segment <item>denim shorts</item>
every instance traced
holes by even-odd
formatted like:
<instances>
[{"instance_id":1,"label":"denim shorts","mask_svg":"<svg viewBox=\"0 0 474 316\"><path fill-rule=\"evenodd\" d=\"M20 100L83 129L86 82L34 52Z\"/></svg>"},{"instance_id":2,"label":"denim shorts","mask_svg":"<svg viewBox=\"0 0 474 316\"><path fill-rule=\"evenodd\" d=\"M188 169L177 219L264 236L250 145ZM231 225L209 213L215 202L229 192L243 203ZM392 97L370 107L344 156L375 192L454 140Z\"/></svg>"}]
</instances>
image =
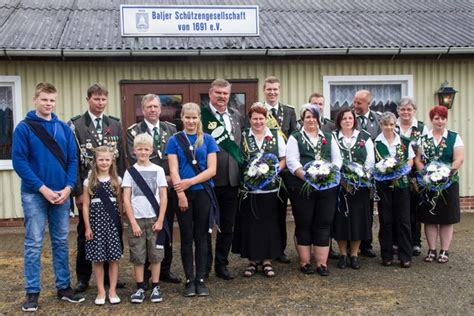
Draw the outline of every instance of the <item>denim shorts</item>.
<instances>
[{"instance_id":1,"label":"denim shorts","mask_svg":"<svg viewBox=\"0 0 474 316\"><path fill-rule=\"evenodd\" d=\"M128 237L130 253L130 260L133 264L138 265L144 265L148 256L148 261L152 264L160 263L164 257L164 248L159 249L156 245L157 232L153 232L152 227L158 218L154 217L152 218L146 218L136 219L137 222L142 231L141 237L134 236L131 225L129 225L128 230Z\"/></svg>"}]
</instances>

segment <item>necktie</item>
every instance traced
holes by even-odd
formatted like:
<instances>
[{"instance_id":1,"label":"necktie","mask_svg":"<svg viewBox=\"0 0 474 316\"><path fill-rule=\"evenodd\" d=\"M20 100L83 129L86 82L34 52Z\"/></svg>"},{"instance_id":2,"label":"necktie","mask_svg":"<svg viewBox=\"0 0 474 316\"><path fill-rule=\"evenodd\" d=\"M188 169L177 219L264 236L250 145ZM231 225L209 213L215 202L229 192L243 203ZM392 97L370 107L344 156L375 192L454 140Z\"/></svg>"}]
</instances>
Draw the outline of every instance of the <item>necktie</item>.
<instances>
[{"instance_id":1,"label":"necktie","mask_svg":"<svg viewBox=\"0 0 474 316\"><path fill-rule=\"evenodd\" d=\"M216 112L218 114L219 118L219 120L225 129L227 130L227 126L224 119L225 111L224 113Z\"/></svg>"},{"instance_id":2,"label":"necktie","mask_svg":"<svg viewBox=\"0 0 474 316\"><path fill-rule=\"evenodd\" d=\"M95 119L96 123L96 130L101 130L102 126L101 128L101 118L97 118Z\"/></svg>"},{"instance_id":3,"label":"necktie","mask_svg":"<svg viewBox=\"0 0 474 316\"><path fill-rule=\"evenodd\" d=\"M277 116L277 112L276 108L271 108L271 112L273 117L276 118Z\"/></svg>"},{"instance_id":4,"label":"necktie","mask_svg":"<svg viewBox=\"0 0 474 316\"><path fill-rule=\"evenodd\" d=\"M367 126L366 120L368 119L364 116L359 116L358 119L359 117L359 121L362 129L365 130Z\"/></svg>"},{"instance_id":5,"label":"necktie","mask_svg":"<svg viewBox=\"0 0 474 316\"><path fill-rule=\"evenodd\" d=\"M159 149L159 129L156 127L154 127L153 130L153 136L154 144L157 149Z\"/></svg>"}]
</instances>

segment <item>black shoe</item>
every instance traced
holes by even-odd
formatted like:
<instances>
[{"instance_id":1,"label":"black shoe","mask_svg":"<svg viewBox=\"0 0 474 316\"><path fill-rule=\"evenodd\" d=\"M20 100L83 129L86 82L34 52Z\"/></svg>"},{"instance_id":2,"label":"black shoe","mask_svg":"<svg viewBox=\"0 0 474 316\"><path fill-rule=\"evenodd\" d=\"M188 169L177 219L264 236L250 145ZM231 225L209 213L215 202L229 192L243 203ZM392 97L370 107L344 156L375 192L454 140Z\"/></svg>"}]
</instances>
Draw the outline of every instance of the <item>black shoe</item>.
<instances>
[{"instance_id":1,"label":"black shoe","mask_svg":"<svg viewBox=\"0 0 474 316\"><path fill-rule=\"evenodd\" d=\"M375 252L371 249L361 249L361 255L365 257L372 258L376 257L376 256Z\"/></svg>"},{"instance_id":2,"label":"black shoe","mask_svg":"<svg viewBox=\"0 0 474 316\"><path fill-rule=\"evenodd\" d=\"M345 269L347 266L347 255L340 255L339 258L338 265L337 263L338 268L343 269Z\"/></svg>"},{"instance_id":3,"label":"black shoe","mask_svg":"<svg viewBox=\"0 0 474 316\"><path fill-rule=\"evenodd\" d=\"M400 261L400 266L403 268L410 268L411 266L411 261Z\"/></svg>"},{"instance_id":4,"label":"black shoe","mask_svg":"<svg viewBox=\"0 0 474 316\"><path fill-rule=\"evenodd\" d=\"M69 287L65 289L59 289L57 292L57 299L60 300L64 300L73 303L80 303L84 301L85 300L84 296L77 294L74 291L71 287Z\"/></svg>"},{"instance_id":5,"label":"black shoe","mask_svg":"<svg viewBox=\"0 0 474 316\"><path fill-rule=\"evenodd\" d=\"M175 275L171 272L166 272L168 273L164 273L160 276L160 280L164 282L177 284L181 283L181 278Z\"/></svg>"},{"instance_id":6,"label":"black shoe","mask_svg":"<svg viewBox=\"0 0 474 316\"><path fill-rule=\"evenodd\" d=\"M391 259L385 259L382 261L382 265L385 266L391 266L393 264L393 260Z\"/></svg>"},{"instance_id":7,"label":"black shoe","mask_svg":"<svg viewBox=\"0 0 474 316\"><path fill-rule=\"evenodd\" d=\"M196 289L195 282L193 281L187 280L184 287L183 294L186 297L192 297L196 295Z\"/></svg>"},{"instance_id":8,"label":"black shoe","mask_svg":"<svg viewBox=\"0 0 474 316\"><path fill-rule=\"evenodd\" d=\"M23 312L36 312L38 308L39 305L38 304L39 293L27 293L26 296L25 300L21 307Z\"/></svg>"},{"instance_id":9,"label":"black shoe","mask_svg":"<svg viewBox=\"0 0 474 316\"><path fill-rule=\"evenodd\" d=\"M203 279L198 279L200 280L196 280L195 285L195 291L198 296L208 296L209 294L209 290L205 283Z\"/></svg>"},{"instance_id":10,"label":"black shoe","mask_svg":"<svg viewBox=\"0 0 474 316\"><path fill-rule=\"evenodd\" d=\"M221 266L223 267L216 267L215 270L216 276L222 279L226 280L230 280L234 279L234 277L228 270L226 266Z\"/></svg>"},{"instance_id":11,"label":"black shoe","mask_svg":"<svg viewBox=\"0 0 474 316\"><path fill-rule=\"evenodd\" d=\"M329 276L329 271L327 267L328 266L322 265L321 266L316 268L316 272L321 276Z\"/></svg>"},{"instance_id":12,"label":"black shoe","mask_svg":"<svg viewBox=\"0 0 474 316\"><path fill-rule=\"evenodd\" d=\"M291 263L291 260L285 255L287 254L284 254L282 255L275 260L278 261L278 262L287 264Z\"/></svg>"},{"instance_id":13,"label":"black shoe","mask_svg":"<svg viewBox=\"0 0 474 316\"><path fill-rule=\"evenodd\" d=\"M340 257L338 252L334 251L331 247L329 254L329 259L339 259L339 257Z\"/></svg>"},{"instance_id":14,"label":"black shoe","mask_svg":"<svg viewBox=\"0 0 474 316\"><path fill-rule=\"evenodd\" d=\"M304 266L300 266L300 271L304 274L314 274L315 271L313 267L310 263L305 264Z\"/></svg>"},{"instance_id":15,"label":"black shoe","mask_svg":"<svg viewBox=\"0 0 474 316\"><path fill-rule=\"evenodd\" d=\"M419 256L421 253L421 247L419 246L413 246L412 251L412 255L415 256Z\"/></svg>"},{"instance_id":16,"label":"black shoe","mask_svg":"<svg viewBox=\"0 0 474 316\"><path fill-rule=\"evenodd\" d=\"M79 279L74 290L76 293L80 293L85 292L88 287L88 282L87 282L80 280Z\"/></svg>"},{"instance_id":17,"label":"black shoe","mask_svg":"<svg viewBox=\"0 0 474 316\"><path fill-rule=\"evenodd\" d=\"M351 268L354 269L360 269L361 266L360 265L359 261L358 256L351 256L350 259Z\"/></svg>"}]
</instances>

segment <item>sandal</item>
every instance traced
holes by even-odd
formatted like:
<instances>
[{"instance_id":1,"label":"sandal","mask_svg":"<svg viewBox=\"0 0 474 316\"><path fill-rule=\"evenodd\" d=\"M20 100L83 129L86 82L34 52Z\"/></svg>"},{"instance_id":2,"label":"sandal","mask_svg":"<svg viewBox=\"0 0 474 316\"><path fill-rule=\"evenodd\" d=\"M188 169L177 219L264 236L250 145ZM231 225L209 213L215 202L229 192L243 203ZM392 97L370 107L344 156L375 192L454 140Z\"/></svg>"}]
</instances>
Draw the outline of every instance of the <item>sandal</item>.
<instances>
[{"instance_id":1,"label":"sandal","mask_svg":"<svg viewBox=\"0 0 474 316\"><path fill-rule=\"evenodd\" d=\"M266 277L274 277L275 275L275 273L271 263L267 263L263 264L263 272Z\"/></svg>"},{"instance_id":2,"label":"sandal","mask_svg":"<svg viewBox=\"0 0 474 316\"><path fill-rule=\"evenodd\" d=\"M440 252L437 260L439 264L440 263L447 263L449 260L449 254L447 250L440 250Z\"/></svg>"},{"instance_id":3,"label":"sandal","mask_svg":"<svg viewBox=\"0 0 474 316\"><path fill-rule=\"evenodd\" d=\"M243 273L243 276L246 277L252 277L257 271L257 264L253 262L249 262L246 268Z\"/></svg>"},{"instance_id":4,"label":"sandal","mask_svg":"<svg viewBox=\"0 0 474 316\"><path fill-rule=\"evenodd\" d=\"M427 254L425 258L424 259L425 262L431 262L435 260L437 253L435 249L434 250L430 249L429 249Z\"/></svg>"}]
</instances>

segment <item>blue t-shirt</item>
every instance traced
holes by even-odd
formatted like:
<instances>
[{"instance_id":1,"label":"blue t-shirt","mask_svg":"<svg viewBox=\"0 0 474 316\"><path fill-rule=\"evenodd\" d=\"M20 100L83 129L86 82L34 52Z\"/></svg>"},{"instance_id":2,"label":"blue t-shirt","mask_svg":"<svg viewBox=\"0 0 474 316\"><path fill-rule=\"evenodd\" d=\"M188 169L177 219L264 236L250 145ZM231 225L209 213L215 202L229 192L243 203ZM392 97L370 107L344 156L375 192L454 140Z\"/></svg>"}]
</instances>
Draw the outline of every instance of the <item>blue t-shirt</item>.
<instances>
[{"instance_id":1,"label":"blue t-shirt","mask_svg":"<svg viewBox=\"0 0 474 316\"><path fill-rule=\"evenodd\" d=\"M196 176L196 173L191 163L189 163L184 151L182 147L179 143L176 134L169 138L166 148L165 154L176 154L178 158L179 166L179 172L181 179L187 179ZM210 153L215 153L219 151L218 145L216 143L213 137L208 134L204 133L203 136L203 144L196 149L196 159L202 171L207 169L207 155ZM196 141L197 137L197 134L192 135L187 134L189 141L193 146ZM203 184L197 184L190 187L189 190L197 190L204 189ZM211 186L215 186L211 178L210 182Z\"/></svg>"}]
</instances>

